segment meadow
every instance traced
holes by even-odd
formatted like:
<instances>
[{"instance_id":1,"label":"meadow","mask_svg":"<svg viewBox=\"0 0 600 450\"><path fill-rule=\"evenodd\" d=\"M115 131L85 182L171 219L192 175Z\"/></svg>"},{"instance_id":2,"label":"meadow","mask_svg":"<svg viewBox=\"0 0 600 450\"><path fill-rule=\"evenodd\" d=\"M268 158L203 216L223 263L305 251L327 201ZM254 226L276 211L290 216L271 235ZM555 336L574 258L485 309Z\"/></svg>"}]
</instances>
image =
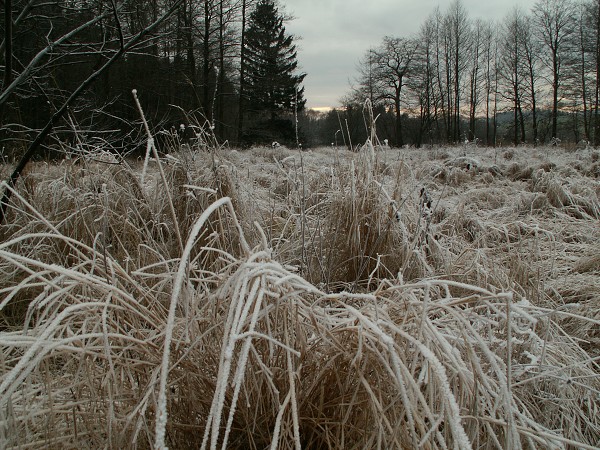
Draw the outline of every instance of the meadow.
<instances>
[{"instance_id":1,"label":"meadow","mask_svg":"<svg viewBox=\"0 0 600 450\"><path fill-rule=\"evenodd\" d=\"M32 163L14 191L6 222L0 229L0 448L212 448L265 449L333 448L520 449L598 448L600 439L600 152L590 148L539 147L483 148L472 146L389 149L373 138L355 152L333 147L304 151L282 148L230 149L213 145L175 145L161 159L121 160L102 152L74 160ZM11 167L1 166L3 180Z\"/></svg>"}]
</instances>

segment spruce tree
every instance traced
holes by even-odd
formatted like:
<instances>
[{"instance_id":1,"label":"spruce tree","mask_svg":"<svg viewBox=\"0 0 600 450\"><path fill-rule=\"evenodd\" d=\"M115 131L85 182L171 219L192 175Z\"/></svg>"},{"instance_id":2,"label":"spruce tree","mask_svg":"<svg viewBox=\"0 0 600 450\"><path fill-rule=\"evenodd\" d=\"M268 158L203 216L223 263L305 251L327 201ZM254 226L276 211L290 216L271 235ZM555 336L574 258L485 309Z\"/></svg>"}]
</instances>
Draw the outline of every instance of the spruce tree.
<instances>
[{"instance_id":1,"label":"spruce tree","mask_svg":"<svg viewBox=\"0 0 600 450\"><path fill-rule=\"evenodd\" d=\"M305 104L304 89L301 84L306 74L297 74L297 53L292 36L286 34L283 15L279 12L274 0L259 0L249 19L245 42L244 75L243 84L244 102L250 128L244 134L246 140L254 143L275 140L290 142L294 140L293 113L303 110Z\"/></svg>"}]
</instances>

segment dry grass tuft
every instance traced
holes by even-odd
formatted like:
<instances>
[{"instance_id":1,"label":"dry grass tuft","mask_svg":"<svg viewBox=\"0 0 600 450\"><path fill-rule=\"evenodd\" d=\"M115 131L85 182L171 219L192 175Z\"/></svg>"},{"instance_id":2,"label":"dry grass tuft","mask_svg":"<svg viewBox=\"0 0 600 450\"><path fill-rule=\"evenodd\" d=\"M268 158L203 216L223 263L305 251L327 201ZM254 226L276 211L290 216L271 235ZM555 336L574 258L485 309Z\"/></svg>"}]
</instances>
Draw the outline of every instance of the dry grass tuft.
<instances>
[{"instance_id":1,"label":"dry grass tuft","mask_svg":"<svg viewBox=\"0 0 600 450\"><path fill-rule=\"evenodd\" d=\"M403 236L395 218L396 211L400 212L393 197L387 198L373 172L372 165L378 161L359 161L356 167L353 163L347 175L340 179L340 188L334 192L326 207L323 240L329 248L328 262L329 270L324 281L330 286L335 284L350 285L354 283L363 284L371 277L377 279L397 273L402 256L402 247L407 245L407 236ZM366 145L361 152L361 158L371 158L370 150ZM396 263L387 268L393 258Z\"/></svg>"},{"instance_id":2,"label":"dry grass tuft","mask_svg":"<svg viewBox=\"0 0 600 450\"><path fill-rule=\"evenodd\" d=\"M600 272L600 248L596 248L594 252L590 255L582 257L576 261L573 267L573 271L576 272L581 273Z\"/></svg>"},{"instance_id":3,"label":"dry grass tuft","mask_svg":"<svg viewBox=\"0 0 600 450\"><path fill-rule=\"evenodd\" d=\"M523 168L517 163L513 163L507 168L505 175L513 181L523 181L530 180L534 170L532 167L527 167Z\"/></svg>"},{"instance_id":4,"label":"dry grass tuft","mask_svg":"<svg viewBox=\"0 0 600 450\"><path fill-rule=\"evenodd\" d=\"M540 192L545 192L551 205L556 208L565 210L568 215L580 219L587 217L596 219L600 218L600 202L591 195L584 195L574 192L574 187L561 183L555 174L546 172L540 169L533 176L534 189Z\"/></svg>"}]
</instances>

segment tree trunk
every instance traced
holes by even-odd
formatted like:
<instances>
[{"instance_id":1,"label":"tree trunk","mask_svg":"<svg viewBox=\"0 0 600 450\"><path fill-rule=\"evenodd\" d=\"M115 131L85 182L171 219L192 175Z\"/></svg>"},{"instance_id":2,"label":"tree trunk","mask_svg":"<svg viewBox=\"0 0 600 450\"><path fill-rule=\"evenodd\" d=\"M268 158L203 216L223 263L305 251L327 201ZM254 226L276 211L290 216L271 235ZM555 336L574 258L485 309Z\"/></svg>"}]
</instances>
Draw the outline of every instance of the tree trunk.
<instances>
[{"instance_id":1,"label":"tree trunk","mask_svg":"<svg viewBox=\"0 0 600 450\"><path fill-rule=\"evenodd\" d=\"M213 117L212 116L212 104L211 100L210 77L211 67L210 54L211 8L211 1L205 0L204 5L204 19L203 42L203 69L202 73L203 79L203 84L202 107L207 121L212 124Z\"/></svg>"},{"instance_id":2,"label":"tree trunk","mask_svg":"<svg viewBox=\"0 0 600 450\"><path fill-rule=\"evenodd\" d=\"M494 96L493 119L493 132L492 139L494 149L497 145L497 121L498 99L498 71L496 66L494 77Z\"/></svg>"},{"instance_id":3,"label":"tree trunk","mask_svg":"<svg viewBox=\"0 0 600 450\"><path fill-rule=\"evenodd\" d=\"M458 32L458 28L456 31L457 35L456 37L455 58L454 77L455 75L454 84L454 94L455 122L454 129L455 127L454 141L458 143L461 139L460 132L461 132L460 127L460 72L459 58L460 54L460 44Z\"/></svg>"},{"instance_id":4,"label":"tree trunk","mask_svg":"<svg viewBox=\"0 0 600 450\"><path fill-rule=\"evenodd\" d=\"M447 68L446 82L447 84L446 88L447 104L447 139L448 143L452 143L454 138L453 127L454 122L453 115L453 111L451 91L451 79L450 66L448 63Z\"/></svg>"},{"instance_id":5,"label":"tree trunk","mask_svg":"<svg viewBox=\"0 0 600 450\"><path fill-rule=\"evenodd\" d=\"M538 135L537 110L537 102L535 88L535 78L533 56L530 51L528 55L529 77L529 85L532 104L532 135L533 145L537 147Z\"/></svg>"},{"instance_id":6,"label":"tree trunk","mask_svg":"<svg viewBox=\"0 0 600 450\"><path fill-rule=\"evenodd\" d=\"M581 87L582 95L583 111L584 133L584 139L589 141L590 135L589 125L588 110L587 88L586 77L586 65L585 48L583 24L580 22L580 31L579 35L580 41L581 72ZM584 17L580 17L580 21L582 21Z\"/></svg>"},{"instance_id":7,"label":"tree trunk","mask_svg":"<svg viewBox=\"0 0 600 450\"><path fill-rule=\"evenodd\" d=\"M488 53L488 59L486 71L486 113L485 136L485 145L489 147L490 129L490 104L491 82L490 64L489 57Z\"/></svg>"},{"instance_id":8,"label":"tree trunk","mask_svg":"<svg viewBox=\"0 0 600 450\"><path fill-rule=\"evenodd\" d=\"M515 82L513 89L514 101L514 112L513 110L514 118L513 143L516 147L517 146L519 141L518 140L518 97L517 86Z\"/></svg>"},{"instance_id":9,"label":"tree trunk","mask_svg":"<svg viewBox=\"0 0 600 450\"><path fill-rule=\"evenodd\" d=\"M556 50L553 50L553 80L552 85L553 95L552 118L552 138L556 138L557 136L558 107L558 96L559 80L558 55Z\"/></svg>"},{"instance_id":10,"label":"tree trunk","mask_svg":"<svg viewBox=\"0 0 600 450\"><path fill-rule=\"evenodd\" d=\"M419 138L418 146L421 147L423 131L426 131L429 136L431 142L431 124L432 120L431 107L431 97L432 93L431 84L431 78L430 55L428 47L426 57L426 82L425 103L424 107L425 107L424 115L420 133Z\"/></svg>"},{"instance_id":11,"label":"tree trunk","mask_svg":"<svg viewBox=\"0 0 600 450\"><path fill-rule=\"evenodd\" d=\"M537 147L538 141L538 127L537 112L536 97L534 92L532 90L532 133L533 145Z\"/></svg>"},{"instance_id":12,"label":"tree trunk","mask_svg":"<svg viewBox=\"0 0 600 450\"><path fill-rule=\"evenodd\" d=\"M240 62L239 85L238 114L237 139L238 145L242 144L244 121L244 98L245 76L245 42L246 20L246 14L247 2L246 0L242 0L242 17L240 42Z\"/></svg>"},{"instance_id":13,"label":"tree trunk","mask_svg":"<svg viewBox=\"0 0 600 450\"><path fill-rule=\"evenodd\" d=\"M476 86L478 74L478 68L475 68L471 81L471 95L469 125L469 140L474 142L475 136L476 111L477 99L477 86Z\"/></svg>"},{"instance_id":14,"label":"tree trunk","mask_svg":"<svg viewBox=\"0 0 600 450\"><path fill-rule=\"evenodd\" d=\"M600 118L599 111L600 103L599 105L600 89L600 0L598 0L596 14L597 15L596 20L596 69L595 97L594 101L595 105L594 112L594 146L600 146Z\"/></svg>"},{"instance_id":15,"label":"tree trunk","mask_svg":"<svg viewBox=\"0 0 600 450\"><path fill-rule=\"evenodd\" d=\"M5 0L5 36L4 34L5 68L3 85L6 89L12 82L12 62L13 58L12 37L13 32L12 29L13 25L12 12L12 0ZM3 112L4 108L4 105L0 105L0 128L5 121Z\"/></svg>"},{"instance_id":16,"label":"tree trunk","mask_svg":"<svg viewBox=\"0 0 600 450\"><path fill-rule=\"evenodd\" d=\"M513 74L514 79L512 81L513 85L514 117L514 132L513 143L516 147L519 143L519 126L518 115L520 106L519 103L519 56L518 41L518 37L515 33L514 40L514 58L512 62L513 66Z\"/></svg>"},{"instance_id":17,"label":"tree trunk","mask_svg":"<svg viewBox=\"0 0 600 450\"><path fill-rule=\"evenodd\" d=\"M486 146L490 146L490 99L492 82L491 63L492 52L492 48L491 35L489 40L487 41L486 46L486 112L485 135L485 142Z\"/></svg>"},{"instance_id":18,"label":"tree trunk","mask_svg":"<svg viewBox=\"0 0 600 450\"><path fill-rule=\"evenodd\" d=\"M219 5L219 72L217 82L217 113L216 134L220 139L224 140L224 91L225 69L225 51L224 32L225 24L223 3L224 5L224 0L220 0Z\"/></svg>"},{"instance_id":19,"label":"tree trunk","mask_svg":"<svg viewBox=\"0 0 600 450\"><path fill-rule=\"evenodd\" d=\"M5 39L5 62L4 85L6 87L10 85L12 81L12 62L13 58L12 51L12 33L13 22L12 15L12 0L5 0Z\"/></svg>"},{"instance_id":20,"label":"tree trunk","mask_svg":"<svg viewBox=\"0 0 600 450\"><path fill-rule=\"evenodd\" d=\"M526 140L525 128L525 124L524 117L522 109L521 102L521 101L519 97L518 104L519 122L521 134L521 138L520 143L524 143Z\"/></svg>"},{"instance_id":21,"label":"tree trunk","mask_svg":"<svg viewBox=\"0 0 600 450\"><path fill-rule=\"evenodd\" d=\"M404 145L402 133L401 113L400 102L400 90L398 89L395 96L394 100L394 104L396 117L395 123L396 133L396 140L398 147L402 147Z\"/></svg>"},{"instance_id":22,"label":"tree trunk","mask_svg":"<svg viewBox=\"0 0 600 450\"><path fill-rule=\"evenodd\" d=\"M440 69L439 59L438 58L437 67L437 88L439 92L441 118L442 124L445 130L440 129L440 119L439 114L436 118L436 125L437 133L441 143L442 137L442 132L445 132L446 136L445 137L446 141L449 142L448 128L446 119L447 115L446 108L446 97L445 92L443 88L442 75Z\"/></svg>"},{"instance_id":23,"label":"tree trunk","mask_svg":"<svg viewBox=\"0 0 600 450\"><path fill-rule=\"evenodd\" d=\"M188 8L186 16L186 42L187 56L186 54L188 72L194 91L196 88L197 77L196 70L196 64L194 50L193 25L193 14L192 1L190 0L189 5L188 2L184 2L184 8ZM197 107L197 104L194 104L194 107Z\"/></svg>"}]
</instances>

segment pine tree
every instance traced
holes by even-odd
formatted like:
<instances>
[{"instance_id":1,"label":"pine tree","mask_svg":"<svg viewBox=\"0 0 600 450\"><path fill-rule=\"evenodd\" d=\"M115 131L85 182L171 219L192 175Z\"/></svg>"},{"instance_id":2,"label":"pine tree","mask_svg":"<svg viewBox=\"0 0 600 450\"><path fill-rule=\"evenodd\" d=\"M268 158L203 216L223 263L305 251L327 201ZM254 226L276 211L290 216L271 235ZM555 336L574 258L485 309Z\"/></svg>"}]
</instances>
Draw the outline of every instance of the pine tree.
<instances>
[{"instance_id":1,"label":"pine tree","mask_svg":"<svg viewBox=\"0 0 600 450\"><path fill-rule=\"evenodd\" d=\"M295 112L303 110L305 103L304 88L300 86L306 74L297 74L297 53L292 36L286 34L283 15L279 12L274 0L260 0L250 15L245 41L244 76L243 82L244 103L251 127L245 134L245 139L256 142L273 140L292 141L294 135L291 117Z\"/></svg>"}]
</instances>

